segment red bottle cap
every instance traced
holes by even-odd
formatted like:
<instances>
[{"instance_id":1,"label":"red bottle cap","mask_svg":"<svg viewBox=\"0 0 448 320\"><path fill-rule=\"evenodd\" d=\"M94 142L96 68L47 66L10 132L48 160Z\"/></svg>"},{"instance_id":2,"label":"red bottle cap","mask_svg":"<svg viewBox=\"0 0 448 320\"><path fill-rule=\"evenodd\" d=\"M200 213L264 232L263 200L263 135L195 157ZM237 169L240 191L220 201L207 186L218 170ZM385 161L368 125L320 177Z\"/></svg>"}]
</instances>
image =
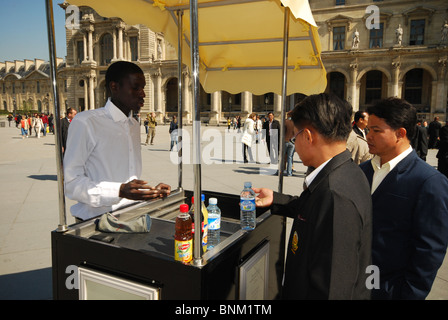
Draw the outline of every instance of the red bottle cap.
<instances>
[{"instance_id":1,"label":"red bottle cap","mask_svg":"<svg viewBox=\"0 0 448 320\"><path fill-rule=\"evenodd\" d=\"M189 211L189 207L188 204L181 204L180 207L180 212L182 213L186 213Z\"/></svg>"}]
</instances>

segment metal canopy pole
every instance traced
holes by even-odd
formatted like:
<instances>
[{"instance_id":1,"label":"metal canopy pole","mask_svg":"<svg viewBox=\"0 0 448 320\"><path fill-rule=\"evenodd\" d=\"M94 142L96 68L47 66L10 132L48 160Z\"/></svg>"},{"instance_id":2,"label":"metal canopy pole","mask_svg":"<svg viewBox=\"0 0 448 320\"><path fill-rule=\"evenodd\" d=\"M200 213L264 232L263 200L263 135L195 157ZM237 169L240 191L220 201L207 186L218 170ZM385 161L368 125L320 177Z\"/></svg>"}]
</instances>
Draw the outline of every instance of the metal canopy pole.
<instances>
[{"instance_id":1,"label":"metal canopy pole","mask_svg":"<svg viewBox=\"0 0 448 320\"><path fill-rule=\"evenodd\" d=\"M282 103L280 124L279 141L279 156L278 173L279 179L278 192L281 193L283 192L283 180L284 160L284 156L283 152L284 148L284 141L285 133L284 129L285 121L285 112L287 103L286 99L287 87L287 73L288 55L288 51L289 25L290 11L289 7L285 7L284 18L284 25L283 48L283 57L282 80Z\"/></svg>"},{"instance_id":2,"label":"metal canopy pole","mask_svg":"<svg viewBox=\"0 0 448 320\"><path fill-rule=\"evenodd\" d=\"M46 0L46 7L47 27L49 48L50 68L50 72L51 86L53 95L53 99L55 107L55 129L56 157L59 203L59 220L58 231L63 232L67 230L67 222L65 208L64 176L63 171L62 140L60 116L59 96L57 84L57 78L56 74L57 70L57 66L56 53L54 25L53 6L52 0Z\"/></svg>"},{"instance_id":3,"label":"metal canopy pole","mask_svg":"<svg viewBox=\"0 0 448 320\"><path fill-rule=\"evenodd\" d=\"M182 141L183 119L183 98L182 93L183 87L182 64L182 41L183 35L182 31L183 25L183 10L177 10L178 24L178 162L178 188L182 189L183 170L182 147Z\"/></svg>"},{"instance_id":4,"label":"metal canopy pole","mask_svg":"<svg viewBox=\"0 0 448 320\"><path fill-rule=\"evenodd\" d=\"M203 233L201 227L202 223L201 204L201 152L200 121L199 98L199 91L200 87L199 80L199 61L198 28L198 5L197 0L191 0L190 2L191 48L191 68L193 80L192 82L193 104L193 158L194 188L194 209L195 213L194 217L195 229L194 239L193 262L195 266L202 266L202 237Z\"/></svg>"}]
</instances>

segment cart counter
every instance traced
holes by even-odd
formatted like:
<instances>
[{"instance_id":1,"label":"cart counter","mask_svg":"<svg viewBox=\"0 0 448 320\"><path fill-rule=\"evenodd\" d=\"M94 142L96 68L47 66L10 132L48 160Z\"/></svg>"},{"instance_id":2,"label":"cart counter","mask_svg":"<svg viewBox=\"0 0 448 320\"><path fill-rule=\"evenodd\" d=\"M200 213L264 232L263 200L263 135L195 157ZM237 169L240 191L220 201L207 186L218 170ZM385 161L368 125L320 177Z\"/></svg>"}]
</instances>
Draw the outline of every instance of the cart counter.
<instances>
[{"instance_id":1,"label":"cart counter","mask_svg":"<svg viewBox=\"0 0 448 320\"><path fill-rule=\"evenodd\" d=\"M193 192L185 190L175 190L169 197L137 204L113 213L122 221L128 221L147 213L151 216L152 225L149 233L106 233L98 231L94 219L70 226L66 232L52 231L53 295L55 299L162 299L166 300L181 299L275 299L279 297L284 263L285 219L279 216L271 215L269 210L257 210L257 227L252 231L241 231L239 219L239 196L204 191L206 198L213 197L217 198L222 214L220 243L202 255L202 265L184 264L174 260L174 227L180 204L185 203L189 204Z\"/></svg>"}]
</instances>

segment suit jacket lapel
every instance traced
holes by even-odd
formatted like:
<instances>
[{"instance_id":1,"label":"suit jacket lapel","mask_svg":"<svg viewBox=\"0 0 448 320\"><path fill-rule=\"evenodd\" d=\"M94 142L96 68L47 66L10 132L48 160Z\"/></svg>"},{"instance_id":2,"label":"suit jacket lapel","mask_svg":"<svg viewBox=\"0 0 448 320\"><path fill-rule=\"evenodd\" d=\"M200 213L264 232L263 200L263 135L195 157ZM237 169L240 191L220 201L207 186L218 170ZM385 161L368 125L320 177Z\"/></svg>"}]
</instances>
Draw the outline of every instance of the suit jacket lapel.
<instances>
[{"instance_id":1,"label":"suit jacket lapel","mask_svg":"<svg viewBox=\"0 0 448 320\"><path fill-rule=\"evenodd\" d=\"M413 151L395 166L393 170L388 173L384 179L380 184L372 195L373 200L377 195L382 193L387 192L389 187L395 188L399 175L406 171L410 168L413 161L418 157L414 149ZM371 184L371 180L369 180L370 186ZM373 172L373 167L371 171ZM372 175L373 178L373 173Z\"/></svg>"}]
</instances>

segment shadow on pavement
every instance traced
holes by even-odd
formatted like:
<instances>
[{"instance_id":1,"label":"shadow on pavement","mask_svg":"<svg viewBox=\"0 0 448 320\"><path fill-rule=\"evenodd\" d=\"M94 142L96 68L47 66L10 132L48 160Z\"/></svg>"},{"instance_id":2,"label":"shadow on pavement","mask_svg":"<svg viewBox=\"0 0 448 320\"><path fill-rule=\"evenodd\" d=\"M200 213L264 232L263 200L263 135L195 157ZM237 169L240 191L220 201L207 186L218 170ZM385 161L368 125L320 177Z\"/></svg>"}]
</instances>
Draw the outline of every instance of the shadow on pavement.
<instances>
[{"instance_id":1,"label":"shadow on pavement","mask_svg":"<svg viewBox=\"0 0 448 320\"><path fill-rule=\"evenodd\" d=\"M0 278L0 300L52 300L52 268L45 268L13 274L1 275Z\"/></svg>"}]
</instances>

